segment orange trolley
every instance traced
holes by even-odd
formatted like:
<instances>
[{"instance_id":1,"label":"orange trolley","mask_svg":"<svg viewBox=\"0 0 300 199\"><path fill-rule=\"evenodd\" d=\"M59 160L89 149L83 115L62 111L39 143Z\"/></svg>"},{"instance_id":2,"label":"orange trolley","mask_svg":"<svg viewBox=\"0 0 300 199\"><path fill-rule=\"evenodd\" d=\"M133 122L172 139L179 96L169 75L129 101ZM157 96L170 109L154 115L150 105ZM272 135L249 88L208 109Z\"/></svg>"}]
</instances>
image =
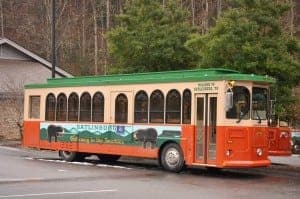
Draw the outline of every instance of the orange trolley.
<instances>
[{"instance_id":1,"label":"orange trolley","mask_svg":"<svg viewBox=\"0 0 300 199\"><path fill-rule=\"evenodd\" d=\"M250 74L242 74L234 70L220 69L204 69L202 70L190 70L132 74L103 76L50 79L44 84L33 84L25 86L24 116L24 135L23 143L24 147L53 150L57 150L62 158L68 161L80 160L91 154L97 154L100 159L108 161L115 161L122 156L128 156L157 159L164 169L176 172L180 171L184 165L191 166L201 166L219 168L231 168L264 167L270 165L268 158L269 143L268 114L269 87L275 80L269 77Z\"/></svg>"}]
</instances>

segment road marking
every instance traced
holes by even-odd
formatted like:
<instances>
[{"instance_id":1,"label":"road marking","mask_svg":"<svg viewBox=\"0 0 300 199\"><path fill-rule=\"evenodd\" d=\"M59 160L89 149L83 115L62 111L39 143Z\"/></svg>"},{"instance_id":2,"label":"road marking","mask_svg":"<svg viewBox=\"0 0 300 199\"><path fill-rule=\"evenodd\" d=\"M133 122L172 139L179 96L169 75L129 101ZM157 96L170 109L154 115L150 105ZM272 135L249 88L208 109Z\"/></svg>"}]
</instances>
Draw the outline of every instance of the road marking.
<instances>
[{"instance_id":1,"label":"road marking","mask_svg":"<svg viewBox=\"0 0 300 199\"><path fill-rule=\"evenodd\" d=\"M100 164L85 162L69 162L62 160L54 160L48 159L36 158L38 159L26 157L25 159L28 160L35 160L49 162L64 163L76 165L90 166L94 166L106 168L110 168L121 169L130 170L133 168L122 166L113 165L107 164Z\"/></svg>"},{"instance_id":2,"label":"road marking","mask_svg":"<svg viewBox=\"0 0 300 199\"><path fill-rule=\"evenodd\" d=\"M45 179L43 178L1 178L0 181L0 183L4 183L17 182L23 182L36 181L40 181Z\"/></svg>"},{"instance_id":3,"label":"road marking","mask_svg":"<svg viewBox=\"0 0 300 199\"><path fill-rule=\"evenodd\" d=\"M20 149L12 147L2 146L0 146L0 149L2 149L14 151L20 151Z\"/></svg>"},{"instance_id":4,"label":"road marking","mask_svg":"<svg viewBox=\"0 0 300 199\"><path fill-rule=\"evenodd\" d=\"M30 194L14 195L9 195L3 196L5 195L0 195L0 198L19 198L23 197L40 196L54 195L58 195L75 194L80 194L95 193L112 192L117 192L117 190L115 189L107 189L105 190L101 190L87 191L83 191L67 192L61 192L45 193L39 193L33 194L35 193Z\"/></svg>"}]
</instances>

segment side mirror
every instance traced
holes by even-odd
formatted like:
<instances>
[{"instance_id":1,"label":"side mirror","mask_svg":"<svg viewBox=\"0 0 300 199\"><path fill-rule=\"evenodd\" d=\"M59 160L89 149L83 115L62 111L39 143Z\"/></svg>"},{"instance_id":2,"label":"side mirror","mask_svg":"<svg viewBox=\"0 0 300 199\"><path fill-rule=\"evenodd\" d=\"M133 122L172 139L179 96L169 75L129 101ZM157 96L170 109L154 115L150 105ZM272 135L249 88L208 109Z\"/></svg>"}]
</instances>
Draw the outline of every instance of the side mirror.
<instances>
[{"instance_id":1,"label":"side mirror","mask_svg":"<svg viewBox=\"0 0 300 199\"><path fill-rule=\"evenodd\" d=\"M233 92L231 91L227 91L226 94L226 103L225 101L226 105L225 103L226 111L227 111L233 107Z\"/></svg>"}]
</instances>

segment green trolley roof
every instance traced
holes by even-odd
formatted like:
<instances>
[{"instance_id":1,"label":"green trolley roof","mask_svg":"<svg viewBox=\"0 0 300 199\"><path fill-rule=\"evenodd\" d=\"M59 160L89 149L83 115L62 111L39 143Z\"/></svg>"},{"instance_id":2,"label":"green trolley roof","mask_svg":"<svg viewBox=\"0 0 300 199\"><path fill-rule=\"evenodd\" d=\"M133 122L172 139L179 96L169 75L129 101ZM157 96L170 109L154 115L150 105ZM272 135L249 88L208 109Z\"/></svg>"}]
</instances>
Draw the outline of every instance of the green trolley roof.
<instances>
[{"instance_id":1,"label":"green trolley roof","mask_svg":"<svg viewBox=\"0 0 300 199\"><path fill-rule=\"evenodd\" d=\"M184 70L157 72L141 73L127 74L116 75L96 76L86 76L67 78L48 79L46 84L30 84L25 86L26 89L35 88L45 88L68 87L94 86L107 85L115 85L138 84L165 83L180 82L188 82L211 81L225 80L246 81L251 81L263 83L274 83L275 79L268 76L257 75L253 74L243 74L238 71L220 68L212 68L208 69Z\"/></svg>"}]
</instances>

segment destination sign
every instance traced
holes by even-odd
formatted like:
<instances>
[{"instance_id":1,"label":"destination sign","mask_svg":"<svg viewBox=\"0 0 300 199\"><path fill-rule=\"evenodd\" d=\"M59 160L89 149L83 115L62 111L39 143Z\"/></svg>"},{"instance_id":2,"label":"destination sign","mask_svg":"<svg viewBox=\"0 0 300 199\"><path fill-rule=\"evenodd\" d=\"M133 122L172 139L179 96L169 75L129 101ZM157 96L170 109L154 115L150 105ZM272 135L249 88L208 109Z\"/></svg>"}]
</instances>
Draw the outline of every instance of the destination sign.
<instances>
[{"instance_id":1,"label":"destination sign","mask_svg":"<svg viewBox=\"0 0 300 199\"><path fill-rule=\"evenodd\" d=\"M197 87L194 88L194 91L197 92L209 92L218 91L218 86L215 86L217 85L213 82L205 82L201 83L198 83Z\"/></svg>"}]
</instances>

